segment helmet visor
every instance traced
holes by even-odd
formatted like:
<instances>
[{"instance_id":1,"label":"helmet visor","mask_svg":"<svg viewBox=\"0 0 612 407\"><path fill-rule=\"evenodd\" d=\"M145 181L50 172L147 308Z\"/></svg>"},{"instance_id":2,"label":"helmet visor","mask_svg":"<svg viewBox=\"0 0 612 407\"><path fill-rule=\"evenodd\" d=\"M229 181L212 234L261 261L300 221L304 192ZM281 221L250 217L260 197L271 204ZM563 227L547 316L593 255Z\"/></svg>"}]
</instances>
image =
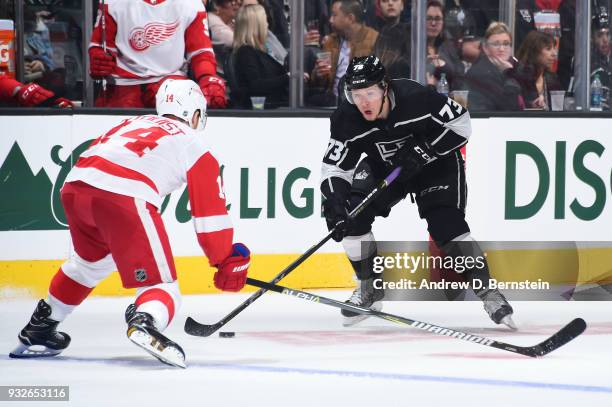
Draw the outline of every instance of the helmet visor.
<instances>
[{"instance_id":1,"label":"helmet visor","mask_svg":"<svg viewBox=\"0 0 612 407\"><path fill-rule=\"evenodd\" d=\"M383 97L384 93L384 89L377 85L374 85L367 88L358 89L354 89L347 92L347 98L351 104L361 104L367 102L372 102L378 100Z\"/></svg>"}]
</instances>

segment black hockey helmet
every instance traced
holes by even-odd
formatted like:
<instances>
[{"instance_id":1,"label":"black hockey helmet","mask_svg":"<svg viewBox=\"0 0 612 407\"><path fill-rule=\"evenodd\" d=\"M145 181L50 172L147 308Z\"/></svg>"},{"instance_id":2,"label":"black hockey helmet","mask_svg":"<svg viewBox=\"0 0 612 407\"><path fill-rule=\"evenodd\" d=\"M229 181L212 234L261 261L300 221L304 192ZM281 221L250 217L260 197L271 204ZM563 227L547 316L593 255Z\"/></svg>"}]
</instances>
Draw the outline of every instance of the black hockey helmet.
<instances>
[{"instance_id":1,"label":"black hockey helmet","mask_svg":"<svg viewBox=\"0 0 612 407\"><path fill-rule=\"evenodd\" d=\"M386 73L383 65L379 58L373 55L362 57L354 57L347 68L345 79L345 86L347 90L366 88L375 84L379 84L385 80Z\"/></svg>"},{"instance_id":2,"label":"black hockey helmet","mask_svg":"<svg viewBox=\"0 0 612 407\"><path fill-rule=\"evenodd\" d=\"M386 89L386 72L384 67L379 58L373 55L362 57L356 57L352 59L347 69L346 74L344 79L345 83L344 89L346 98L352 103L353 103L350 91L354 89L358 89L367 88L373 85L379 85L382 89Z\"/></svg>"}]
</instances>

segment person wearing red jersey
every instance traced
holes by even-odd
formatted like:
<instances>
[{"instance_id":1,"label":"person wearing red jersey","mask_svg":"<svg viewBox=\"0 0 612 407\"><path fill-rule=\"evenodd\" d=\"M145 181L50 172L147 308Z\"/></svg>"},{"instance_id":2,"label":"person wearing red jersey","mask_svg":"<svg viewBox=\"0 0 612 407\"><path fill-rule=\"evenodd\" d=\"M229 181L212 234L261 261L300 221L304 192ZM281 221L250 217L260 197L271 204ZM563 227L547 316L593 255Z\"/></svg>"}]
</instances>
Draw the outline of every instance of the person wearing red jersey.
<instances>
[{"instance_id":1,"label":"person wearing red jersey","mask_svg":"<svg viewBox=\"0 0 612 407\"><path fill-rule=\"evenodd\" d=\"M11 105L16 104L23 107L43 106L64 108L73 107L72 102L64 98L57 98L54 93L46 89L35 83L23 84L11 78L0 75L0 103L9 102Z\"/></svg>"},{"instance_id":2,"label":"person wearing red jersey","mask_svg":"<svg viewBox=\"0 0 612 407\"><path fill-rule=\"evenodd\" d=\"M184 65L187 63L204 94L210 108L225 108L227 104L224 81L216 75L216 61L209 35L206 10L201 1L187 0L106 0L100 7L89 47L90 73L93 79L105 79L108 83L96 100L96 106L120 107L155 107L155 93L165 78L180 78L186 76Z\"/></svg>"},{"instance_id":3,"label":"person wearing red jersey","mask_svg":"<svg viewBox=\"0 0 612 407\"><path fill-rule=\"evenodd\" d=\"M70 336L55 329L89 294L96 285L117 269L124 287L137 289L135 302L126 309L127 337L163 362L185 368L185 355L180 346L161 334L178 310L181 301L171 248L159 210L163 197L187 183L191 210L198 240L211 265L217 268L213 281L217 288L228 291L239 291L244 286L250 261L250 252L244 244L233 243L233 227L227 211L218 162L210 151L202 134L206 121L206 101L198 85L194 81L169 79L163 83L156 97L157 115L145 115L126 119L94 141L81 156L69 174L61 192L62 203L66 213L74 249L70 258L61 267L51 281L47 300L40 300L28 324L19 334L19 345L9 356L14 357L55 356L70 344ZM35 345L45 347L41 351Z\"/></svg>"}]
</instances>

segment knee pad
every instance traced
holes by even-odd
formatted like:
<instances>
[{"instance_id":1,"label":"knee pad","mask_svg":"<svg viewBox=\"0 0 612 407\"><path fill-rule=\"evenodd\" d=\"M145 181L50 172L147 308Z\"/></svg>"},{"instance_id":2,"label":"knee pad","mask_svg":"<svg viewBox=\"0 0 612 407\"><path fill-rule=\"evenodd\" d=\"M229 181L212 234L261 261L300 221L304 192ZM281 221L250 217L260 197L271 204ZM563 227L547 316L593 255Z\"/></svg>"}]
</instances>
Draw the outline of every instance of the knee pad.
<instances>
[{"instance_id":1,"label":"knee pad","mask_svg":"<svg viewBox=\"0 0 612 407\"><path fill-rule=\"evenodd\" d=\"M100 260L91 262L82 258L74 252L71 257L62 265L51 281L49 288L48 302L52 310L51 318L58 321L63 321L90 293L97 285L116 269L114 262L110 254Z\"/></svg>"},{"instance_id":2,"label":"knee pad","mask_svg":"<svg viewBox=\"0 0 612 407\"><path fill-rule=\"evenodd\" d=\"M109 276L112 272L116 270L116 266L112 257L110 254L99 260L91 262L80 257L77 253L73 253L69 260L64 263L61 268L65 275L78 283L87 287L94 288L103 280Z\"/></svg>"},{"instance_id":3,"label":"knee pad","mask_svg":"<svg viewBox=\"0 0 612 407\"><path fill-rule=\"evenodd\" d=\"M366 258L377 251L376 241L372 232L369 232L365 234L357 236L348 236L343 239L342 242L343 247L348 258L352 261L358 261Z\"/></svg>"},{"instance_id":4,"label":"knee pad","mask_svg":"<svg viewBox=\"0 0 612 407\"><path fill-rule=\"evenodd\" d=\"M456 259L461 258L473 258L469 265L464 261L460 267L458 262L454 270L464 275L466 280L470 283L473 290L479 297L483 291L487 291L490 281L490 273L487 260L479 244L474 240L468 232L452 240L441 247L445 254ZM460 271L458 267L462 268Z\"/></svg>"},{"instance_id":5,"label":"knee pad","mask_svg":"<svg viewBox=\"0 0 612 407\"><path fill-rule=\"evenodd\" d=\"M464 212L456 208L444 207L428 212L425 217L428 224L428 231L435 242L441 247L459 236L467 234L470 232L469 226L465 220L465 216Z\"/></svg>"}]
</instances>

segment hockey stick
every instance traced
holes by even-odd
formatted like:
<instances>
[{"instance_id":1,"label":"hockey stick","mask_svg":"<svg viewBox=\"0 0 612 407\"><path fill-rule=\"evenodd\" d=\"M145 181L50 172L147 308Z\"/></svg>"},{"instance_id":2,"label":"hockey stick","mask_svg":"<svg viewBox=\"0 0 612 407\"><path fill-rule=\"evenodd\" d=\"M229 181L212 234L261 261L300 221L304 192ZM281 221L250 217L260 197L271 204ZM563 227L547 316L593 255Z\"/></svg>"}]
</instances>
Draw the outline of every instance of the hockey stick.
<instances>
[{"instance_id":1,"label":"hockey stick","mask_svg":"<svg viewBox=\"0 0 612 407\"><path fill-rule=\"evenodd\" d=\"M210 325L202 324L189 317L186 318L184 329L186 333L196 336L209 336L226 324L265 293L268 289L262 288L249 297L249 298L215 324ZM350 212L349 218L353 219L360 213L384 190L398 177L401 171L401 167L397 167L375 188ZM328 241L332 236L335 231L334 227L323 239L309 249L277 275L270 283L274 284L278 282L301 264Z\"/></svg>"},{"instance_id":2,"label":"hockey stick","mask_svg":"<svg viewBox=\"0 0 612 407\"><path fill-rule=\"evenodd\" d=\"M101 39L102 43L102 47L105 54L107 53L107 40L106 17L106 13L105 0L101 0L101 6L102 10L100 18L101 29L102 33L101 32L102 37ZM102 93L103 97L104 105L106 105L107 91L109 80L107 77L102 77L101 81ZM112 79L112 75L110 78Z\"/></svg>"},{"instance_id":3,"label":"hockey stick","mask_svg":"<svg viewBox=\"0 0 612 407\"><path fill-rule=\"evenodd\" d=\"M102 10L101 18L100 25L101 23L102 37L102 47L105 54L106 54L107 50L106 27L106 17L105 0L101 0ZM104 95L104 98L106 98L107 85L107 81L106 77L102 77L102 83L101 83Z\"/></svg>"},{"instance_id":4,"label":"hockey stick","mask_svg":"<svg viewBox=\"0 0 612 407\"><path fill-rule=\"evenodd\" d=\"M581 334L586 328L586 322L581 318L576 318L546 340L536 345L527 347L518 346L475 335L411 319L357 306L298 290L292 289L247 277L247 284L264 289L309 301L320 303L362 314L376 317L400 324L406 325L436 334L463 340L531 357L541 357L555 350L569 342Z\"/></svg>"}]
</instances>

